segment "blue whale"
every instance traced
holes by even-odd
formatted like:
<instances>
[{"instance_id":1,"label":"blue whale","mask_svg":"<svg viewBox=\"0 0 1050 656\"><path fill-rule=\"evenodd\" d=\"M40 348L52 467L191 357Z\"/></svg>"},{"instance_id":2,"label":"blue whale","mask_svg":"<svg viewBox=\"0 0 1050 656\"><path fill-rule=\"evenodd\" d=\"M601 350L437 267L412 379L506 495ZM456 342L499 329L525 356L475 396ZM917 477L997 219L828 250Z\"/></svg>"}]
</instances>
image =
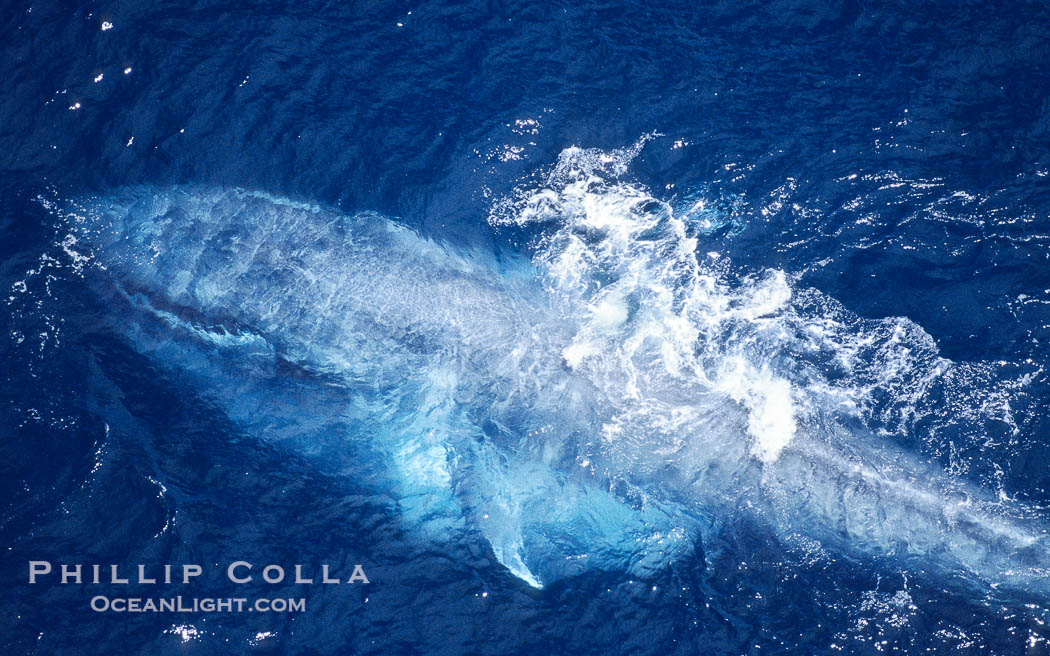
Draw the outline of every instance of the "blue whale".
<instances>
[{"instance_id":1,"label":"blue whale","mask_svg":"<svg viewBox=\"0 0 1050 656\"><path fill-rule=\"evenodd\" d=\"M987 490L893 445L892 436L924 409L921 395L947 377L969 381L975 395L986 393L987 367L940 358L932 339L908 319L861 320L818 291L797 288L785 272L739 273L725 257L701 248L712 216L696 206L676 208L619 177L630 153L569 149L546 175L493 206L491 224L527 227L538 235L524 259L440 243L373 212L351 215L258 192L214 187L132 187L72 201L64 214L76 245L126 307L125 335L132 345L189 380L250 432L325 457L347 443L364 441L384 468L382 479L405 521L427 538L441 539L462 530L482 535L506 569L534 588L595 568L645 575L716 533L727 517L746 518L799 550L892 558L997 586L1038 592L1047 569L1045 523L1002 492ZM322 408L268 394L277 360L340 391L338 408ZM302 417L315 412L338 412L354 429L335 434Z\"/></svg>"}]
</instances>

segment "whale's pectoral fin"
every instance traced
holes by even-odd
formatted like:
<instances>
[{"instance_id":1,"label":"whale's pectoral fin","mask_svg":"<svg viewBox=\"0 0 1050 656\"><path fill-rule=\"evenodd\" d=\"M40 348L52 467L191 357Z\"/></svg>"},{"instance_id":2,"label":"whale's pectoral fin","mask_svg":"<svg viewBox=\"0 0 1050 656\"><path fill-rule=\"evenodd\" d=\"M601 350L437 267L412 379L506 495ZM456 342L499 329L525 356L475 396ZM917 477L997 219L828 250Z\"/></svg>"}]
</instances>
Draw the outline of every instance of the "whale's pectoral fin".
<instances>
[{"instance_id":1,"label":"whale's pectoral fin","mask_svg":"<svg viewBox=\"0 0 1050 656\"><path fill-rule=\"evenodd\" d=\"M677 555L695 551L693 540L699 529L696 519L650 503L632 503L605 488L586 475L566 475L533 460L482 468L487 478L478 482L473 494L478 501L470 505L482 534L489 543L497 560L519 579L536 588L592 570L622 571L644 579L664 566Z\"/></svg>"},{"instance_id":2,"label":"whale's pectoral fin","mask_svg":"<svg viewBox=\"0 0 1050 656\"><path fill-rule=\"evenodd\" d=\"M496 559L516 577L534 588L542 588L543 584L532 572L525 563L523 557L524 547L520 527L515 525L505 525L496 530L483 531L491 546Z\"/></svg>"}]
</instances>

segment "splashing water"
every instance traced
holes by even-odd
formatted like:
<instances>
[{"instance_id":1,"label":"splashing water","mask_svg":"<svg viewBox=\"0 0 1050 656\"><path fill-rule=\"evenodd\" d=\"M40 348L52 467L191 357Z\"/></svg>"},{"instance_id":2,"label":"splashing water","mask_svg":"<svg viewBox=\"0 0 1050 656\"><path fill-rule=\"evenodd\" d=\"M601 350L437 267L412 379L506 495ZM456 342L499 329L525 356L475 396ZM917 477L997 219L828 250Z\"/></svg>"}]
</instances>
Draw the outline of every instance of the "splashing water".
<instances>
[{"instance_id":1,"label":"splashing water","mask_svg":"<svg viewBox=\"0 0 1050 656\"><path fill-rule=\"evenodd\" d=\"M1023 586L1046 570L1037 546L1046 541L1042 520L1025 529L1010 518L1030 515L1031 509L1005 507L1002 494L994 498L919 461L913 454L893 450L886 439L913 428L933 410L925 395L945 385L968 402L997 394L1005 376L989 364L954 363L940 357L931 337L907 318L862 320L814 289L799 289L783 270L741 275L725 258L699 247L710 220L695 221L696 211L682 212L623 178L645 139L630 148L611 152L570 148L537 183L523 186L495 206L489 222L497 226L538 226L542 232L532 249L546 291L575 332L562 353L566 366L598 388L606 413L587 457L614 472L628 472L632 479L662 480L674 498L712 508L748 507L787 536L805 533L836 549L926 557L947 555L948 568L960 566L998 583L1007 578ZM1001 404L978 403L956 422L1013 421ZM1007 386L1016 391L1030 378L1024 376Z\"/></svg>"}]
</instances>

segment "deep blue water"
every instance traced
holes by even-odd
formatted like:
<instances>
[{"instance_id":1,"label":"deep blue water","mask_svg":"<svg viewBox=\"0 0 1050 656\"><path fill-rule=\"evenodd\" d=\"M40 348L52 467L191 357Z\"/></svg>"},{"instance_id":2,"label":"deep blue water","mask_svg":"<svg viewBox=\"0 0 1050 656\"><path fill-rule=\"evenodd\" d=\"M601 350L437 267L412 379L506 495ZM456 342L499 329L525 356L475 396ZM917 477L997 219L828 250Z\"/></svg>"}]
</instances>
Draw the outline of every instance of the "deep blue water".
<instances>
[{"instance_id":1,"label":"deep blue water","mask_svg":"<svg viewBox=\"0 0 1050 656\"><path fill-rule=\"evenodd\" d=\"M289 3L5 3L2 14L0 125L1 430L0 637L7 653L346 653L429 654L1048 653L1050 594L1044 536L1050 521L1050 86L1050 10L1042 3L669 3ZM495 489L538 495L532 478L492 484L478 453L449 438L452 502L466 519L418 521L396 485L387 445L415 431L411 407L455 363L447 414L419 424L439 437L476 423L477 441L514 463L529 461L529 446L504 444L545 422L564 434L564 456L533 455L561 482L575 480L576 463L646 526L681 527L680 547L604 548L569 511L534 527L523 510L524 560L544 587L528 586L478 520ZM1036 543L1025 549L1005 538L990 550L1021 574L966 564L969 515L930 529L931 548L886 538L928 502L899 498L825 475L791 468L806 439L866 463L894 452L947 505L984 498ZM600 302L557 278L577 272L596 287L627 287L624 326L639 321L668 289L675 302L716 284L702 308L723 323L701 327L685 351L715 383L711 398L654 376L631 397L618 306ZM447 280L473 282L543 334L592 337L600 352L564 366L601 391L582 403L547 376L520 384L539 391L505 406L484 391L510 385L487 349L489 308ZM255 278L296 312L269 318L251 289L165 298L166 279L184 269L196 278L237 264L238 246L260 235L269 204L193 214L185 198L206 197L223 209L236 188L319 206L331 222L267 234L288 239ZM402 362L368 341L332 355L324 336L350 321L280 266L311 248L309 276L338 275L355 313L365 314L371 281L392 279L388 316L426 306L387 335ZM202 563L206 574L187 586L27 585L29 560L75 563ZM305 597L304 613L96 613L88 605L92 595ZM231 585L221 573L234 560L350 570L363 562L369 585ZM174 227L158 229L159 264L119 240L157 217L140 209L78 225L76 208L122 203L128 197L170 199ZM363 261L328 227L338 221L352 234L371 212L409 229L409 244ZM777 380L790 388L797 431L779 459L758 457L764 408L773 407ZM659 413L623 416L629 398L703 409L700 431L661 433ZM612 251L615 230L575 217L576 200L628 225L641 250ZM251 337L248 349L194 341L186 326ZM470 267L419 257L410 245L473 257ZM477 322L478 332L433 321L448 306ZM591 549L596 566L558 566L572 550ZM613 447L598 438L611 416L627 427ZM702 488L707 475L743 487L718 494ZM532 221L540 196L554 198L552 215ZM574 235L593 258L566 261ZM691 240L669 236L668 216L677 217ZM723 364L739 360L748 373L733 379ZM742 448L739 461L701 455ZM598 181L580 197L572 189L589 175ZM782 289L792 298L755 310ZM572 312L597 307L593 325Z\"/></svg>"}]
</instances>

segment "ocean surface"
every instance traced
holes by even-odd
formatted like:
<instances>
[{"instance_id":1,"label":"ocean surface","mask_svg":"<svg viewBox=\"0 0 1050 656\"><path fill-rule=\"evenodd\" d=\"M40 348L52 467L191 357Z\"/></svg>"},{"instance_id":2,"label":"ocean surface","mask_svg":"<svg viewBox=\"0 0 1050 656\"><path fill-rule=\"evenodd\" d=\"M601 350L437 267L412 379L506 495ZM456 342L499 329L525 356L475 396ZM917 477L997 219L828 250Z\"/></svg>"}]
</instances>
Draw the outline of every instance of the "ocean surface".
<instances>
[{"instance_id":1,"label":"ocean surface","mask_svg":"<svg viewBox=\"0 0 1050 656\"><path fill-rule=\"evenodd\" d=\"M0 581L0 643L7 654L1050 654L1050 8L1045 3L591 2L7 2L0 17ZM305 599L301 612L118 612L93 608L94 599L173 598ZM197 563L203 574L188 583L137 583L139 563L150 577ZM360 564L369 582L320 584L322 565L345 582ZM60 564L83 564L84 583L60 583ZM250 562L252 582L231 582L226 567ZM54 571L30 585L30 561L49 561ZM288 571L279 584L261 580L270 563ZM89 583L91 564L102 564L102 583ZM291 581L297 563L314 584ZM132 581L111 583L109 564Z\"/></svg>"}]
</instances>

